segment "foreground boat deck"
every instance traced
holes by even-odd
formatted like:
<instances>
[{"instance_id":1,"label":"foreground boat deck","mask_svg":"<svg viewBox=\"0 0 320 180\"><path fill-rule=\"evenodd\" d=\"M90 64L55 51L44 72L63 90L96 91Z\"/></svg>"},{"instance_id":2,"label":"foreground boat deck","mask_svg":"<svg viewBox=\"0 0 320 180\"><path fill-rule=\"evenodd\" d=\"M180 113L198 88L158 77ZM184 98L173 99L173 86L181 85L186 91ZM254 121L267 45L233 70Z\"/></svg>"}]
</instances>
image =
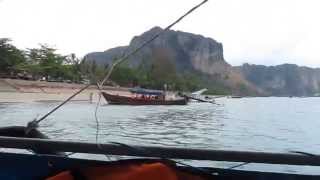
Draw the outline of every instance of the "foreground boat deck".
<instances>
[{"instance_id":1,"label":"foreground boat deck","mask_svg":"<svg viewBox=\"0 0 320 180\"><path fill-rule=\"evenodd\" d=\"M14 180L18 179L29 180L33 180L44 179L61 171L68 169L74 169L90 167L97 166L105 166L117 164L118 165L129 163L145 163L156 162L160 160L146 159L142 159L124 160L107 162L107 161L86 160L82 159L77 159L59 156L47 155L34 155L26 154L4 153L0 153L0 179L7 180ZM258 172L254 171L247 171L227 169L213 168L208 168L202 167L202 168L213 174L214 179L229 180L237 179L254 180L274 180L278 179L285 180L318 180L320 176L310 175L302 175L283 173ZM192 172L194 169L187 167L179 167L183 170Z\"/></svg>"},{"instance_id":2,"label":"foreground boat deck","mask_svg":"<svg viewBox=\"0 0 320 180\"><path fill-rule=\"evenodd\" d=\"M22 180L44 179L60 172L68 170L101 166L120 165L134 163L144 163L168 161L175 162L167 158L178 159L205 160L220 161L258 163L320 166L319 156L314 155L296 154L273 153L253 152L228 151L210 150L192 149L153 147L131 146L118 143L110 144L100 144L77 142L55 141L51 140L5 137L0 137L0 146L6 148L25 149L46 148L53 151L66 152L115 155L134 157L133 159L115 161L97 160L91 160L71 158L66 156L60 155L30 154L0 152L0 179L11 180L24 179ZM241 179L250 180L267 180L271 179L292 180L320 179L320 175L302 175L290 173L277 173L227 169L204 167L193 167L182 165L178 163L174 166L180 170L192 173L201 173L206 172L203 177L208 177L208 172L210 175L208 179L237 180ZM149 157L152 159L137 159L137 157Z\"/></svg>"}]
</instances>

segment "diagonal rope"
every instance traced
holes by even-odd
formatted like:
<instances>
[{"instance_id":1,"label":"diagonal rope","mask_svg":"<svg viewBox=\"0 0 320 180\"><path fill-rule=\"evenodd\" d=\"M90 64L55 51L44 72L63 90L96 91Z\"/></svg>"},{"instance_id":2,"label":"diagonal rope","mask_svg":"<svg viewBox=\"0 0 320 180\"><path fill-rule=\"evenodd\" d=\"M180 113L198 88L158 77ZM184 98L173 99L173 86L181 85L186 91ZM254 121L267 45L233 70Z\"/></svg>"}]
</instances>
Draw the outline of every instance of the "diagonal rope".
<instances>
[{"instance_id":1,"label":"diagonal rope","mask_svg":"<svg viewBox=\"0 0 320 180\"><path fill-rule=\"evenodd\" d=\"M158 33L156 34L148 40L143 43L138 47L130 52L126 55L115 62L111 67L108 73L103 80L100 85L103 86L103 85L109 78L114 68L114 67L128 59L131 56L135 54L139 51L144 47L160 36L162 34L178 23L184 18L198 8L208 1L209 0L204 0L199 4L192 8L184 14L171 24L169 25L164 29Z\"/></svg>"},{"instance_id":2,"label":"diagonal rope","mask_svg":"<svg viewBox=\"0 0 320 180\"><path fill-rule=\"evenodd\" d=\"M135 54L144 47L151 43L151 42L157 38L162 34L178 23L185 17L191 13L202 5L208 1L209 0L204 0L199 4L194 7L188 11L183 15L180 17L175 21L169 25L164 29L158 33L153 36L148 40L143 43L135 49L128 53L125 52L128 51L128 47L123 53L122 58L119 59L113 63L108 73L101 82L100 84L98 83L97 82L97 87L99 91L99 99L96 107L95 114L95 118L97 126L96 133L96 143L99 147L98 141L99 131L99 123L97 115L98 107L99 107L102 89L103 86L105 82L109 79L114 68L119 64L129 59L129 57Z\"/></svg>"},{"instance_id":3,"label":"diagonal rope","mask_svg":"<svg viewBox=\"0 0 320 180\"><path fill-rule=\"evenodd\" d=\"M244 162L230 167L228 168L226 169L234 169L240 167L241 167L250 163L251 162Z\"/></svg>"},{"instance_id":4,"label":"diagonal rope","mask_svg":"<svg viewBox=\"0 0 320 180\"><path fill-rule=\"evenodd\" d=\"M43 116L38 120L35 122L39 123L49 116L51 114L54 112L69 101L77 95L79 94L90 86L92 85L89 84L85 86L71 96L56 107L49 112Z\"/></svg>"},{"instance_id":5,"label":"diagonal rope","mask_svg":"<svg viewBox=\"0 0 320 180\"><path fill-rule=\"evenodd\" d=\"M98 83L99 90L109 78L114 68L119 64L126 60L131 56L135 54L150 43L157 38L162 34L178 23L188 15L201 6L207 2L209 0L203 0L202 2L192 8L167 27L158 33L156 34L148 40L143 43L138 47L130 52L126 55L115 62L111 67L108 73L105 77L99 85ZM32 129L36 128L40 122L44 120L51 114L68 102L77 95L79 94L90 86L90 84L88 84L75 93L60 104L43 116L40 119L29 122L27 126L27 129Z\"/></svg>"},{"instance_id":6,"label":"diagonal rope","mask_svg":"<svg viewBox=\"0 0 320 180\"><path fill-rule=\"evenodd\" d=\"M98 101L95 108L95 113L94 113L96 124L96 134L95 138L97 146L99 147L100 145L98 142L99 134L100 126L98 117L97 113L98 115L98 109L100 105L101 99L101 93L98 93L99 97L98 96Z\"/></svg>"},{"instance_id":7,"label":"diagonal rope","mask_svg":"<svg viewBox=\"0 0 320 180\"><path fill-rule=\"evenodd\" d=\"M197 171L205 174L210 176L214 176L212 175L214 174L206 169L200 167L196 167L185 163L180 161L166 158L159 158L168 162L171 162L175 164L183 165L183 166L191 168ZM147 155L152 155L152 153L151 153L145 149L140 147L139 148L137 147L131 146L123 143L115 142L109 142L109 143L121 146L127 148L133 152L134 153L142 154Z\"/></svg>"}]
</instances>

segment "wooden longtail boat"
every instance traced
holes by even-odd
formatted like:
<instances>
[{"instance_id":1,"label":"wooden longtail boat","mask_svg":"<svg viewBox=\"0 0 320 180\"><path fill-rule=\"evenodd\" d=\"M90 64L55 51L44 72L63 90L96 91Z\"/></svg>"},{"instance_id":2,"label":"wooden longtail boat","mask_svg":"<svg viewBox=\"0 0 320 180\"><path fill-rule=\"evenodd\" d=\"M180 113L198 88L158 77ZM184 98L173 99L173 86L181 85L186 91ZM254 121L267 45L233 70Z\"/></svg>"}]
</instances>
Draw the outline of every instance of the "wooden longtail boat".
<instances>
[{"instance_id":1,"label":"wooden longtail boat","mask_svg":"<svg viewBox=\"0 0 320 180\"><path fill-rule=\"evenodd\" d=\"M106 100L109 104L122 105L185 105L188 103L188 99L184 97L174 97L169 99L165 94L165 92L161 91L144 89L138 88L139 89L134 88L136 89L130 89L131 94L128 96L111 94L106 92L102 92L102 94Z\"/></svg>"}]
</instances>

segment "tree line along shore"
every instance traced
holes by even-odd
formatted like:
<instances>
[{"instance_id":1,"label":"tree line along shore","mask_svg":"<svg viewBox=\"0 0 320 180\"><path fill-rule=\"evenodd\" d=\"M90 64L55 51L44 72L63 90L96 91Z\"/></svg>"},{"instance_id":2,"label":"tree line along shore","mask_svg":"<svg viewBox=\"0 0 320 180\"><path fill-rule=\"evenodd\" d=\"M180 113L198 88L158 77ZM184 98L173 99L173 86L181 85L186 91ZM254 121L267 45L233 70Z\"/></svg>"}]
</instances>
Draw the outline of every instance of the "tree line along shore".
<instances>
[{"instance_id":1,"label":"tree line along shore","mask_svg":"<svg viewBox=\"0 0 320 180\"><path fill-rule=\"evenodd\" d=\"M10 39L4 38L0 38L0 78L12 78L28 80L33 80L51 82L64 82L78 84L95 84L101 81L108 71L110 67L107 65L100 65L93 62L86 61L86 58L78 58L75 54L65 55L59 54L56 49L44 44L40 44L39 48L32 48L24 50L19 49L12 44ZM204 83L196 74L186 73L182 75L176 72L174 67L172 67L162 61L157 61L150 67L146 67L142 66L137 68L132 68L127 65L129 64L124 63L116 67L106 85L128 87L133 87L138 86L151 89L164 89L164 84L170 91L184 91L191 92L208 86L208 83ZM227 94L223 89L217 89L209 89L208 93L213 94Z\"/></svg>"}]
</instances>

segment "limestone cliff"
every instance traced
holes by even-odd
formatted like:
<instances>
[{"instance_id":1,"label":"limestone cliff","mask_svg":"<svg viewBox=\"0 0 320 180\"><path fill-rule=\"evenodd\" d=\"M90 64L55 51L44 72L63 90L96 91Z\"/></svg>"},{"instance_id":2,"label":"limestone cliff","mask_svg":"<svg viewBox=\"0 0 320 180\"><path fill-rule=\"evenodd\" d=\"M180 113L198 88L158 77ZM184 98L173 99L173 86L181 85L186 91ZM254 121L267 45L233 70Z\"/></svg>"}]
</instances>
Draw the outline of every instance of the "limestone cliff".
<instances>
[{"instance_id":1,"label":"limestone cliff","mask_svg":"<svg viewBox=\"0 0 320 180\"><path fill-rule=\"evenodd\" d=\"M222 44L211 38L185 32L169 30L163 34L128 60L128 65L133 68L136 68L143 64L150 67L154 60L161 61L168 60L176 69L177 73L196 73L201 76L205 77L208 83L218 84L228 89L230 93L237 94L256 94L257 92L254 86L242 77L241 73L234 71L232 67L224 60ZM140 35L133 38L128 46L112 48L103 52L98 52L90 53L85 56L86 61L90 62L94 61L98 64L106 65L111 63L118 58L134 49L162 30L160 27L155 27Z\"/></svg>"},{"instance_id":2,"label":"limestone cliff","mask_svg":"<svg viewBox=\"0 0 320 180\"><path fill-rule=\"evenodd\" d=\"M283 96L311 96L319 94L320 90L320 68L314 68L302 67L292 64L286 64L274 66L253 65L247 64L243 64L245 65L236 68L242 73L245 78L257 87L263 89L266 95Z\"/></svg>"}]
</instances>

